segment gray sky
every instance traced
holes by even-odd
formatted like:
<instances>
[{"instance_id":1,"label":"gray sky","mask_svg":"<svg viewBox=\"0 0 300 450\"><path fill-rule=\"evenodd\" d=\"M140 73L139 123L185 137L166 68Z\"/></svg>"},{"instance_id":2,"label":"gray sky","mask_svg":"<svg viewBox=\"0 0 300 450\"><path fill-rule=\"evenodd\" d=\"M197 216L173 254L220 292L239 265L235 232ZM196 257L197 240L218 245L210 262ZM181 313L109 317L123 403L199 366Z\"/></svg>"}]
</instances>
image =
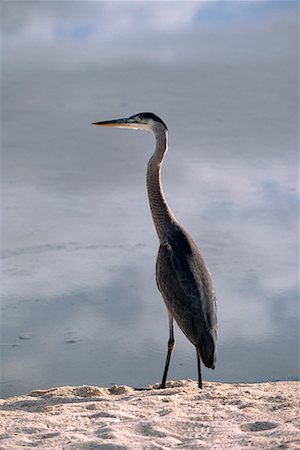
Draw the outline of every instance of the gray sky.
<instances>
[{"instance_id":1,"label":"gray sky","mask_svg":"<svg viewBox=\"0 0 300 450\"><path fill-rule=\"evenodd\" d=\"M248 214L255 233L256 210L273 201L277 216L284 214L288 222L298 178L297 162L298 154L298 3L292 1L222 2L48 2L11 1L2 3L4 39L3 88L3 178L7 192L8 207L4 227L6 245L13 248L59 241L69 232L73 219L84 227L72 229L69 241L77 241L82 234L97 240L103 219L99 203L106 218L102 230L104 237L110 223L116 223L115 208L103 209L103 205L115 200L119 205L136 204L138 220L145 224L150 241L156 246L146 198L144 182L146 162L153 148L153 139L144 133L120 133L116 130L100 132L89 125L92 121L129 115L138 111L149 110L160 114L169 126L171 147L164 170L164 180L167 197L182 221L191 222L190 230L197 235L203 227L211 229L212 211L215 217L224 211L217 206L227 204ZM115 231L123 241L135 241L136 235L127 235L135 225L136 216L126 215L128 226ZM22 284L12 283L13 290L23 289ZM59 227L56 216L64 211ZM142 226L140 240L145 240ZM74 283L71 269L69 283ZM250 227L248 218L243 227ZM50 277L48 271L41 278ZM53 220L53 227L47 226Z\"/></svg>"},{"instance_id":2,"label":"gray sky","mask_svg":"<svg viewBox=\"0 0 300 450\"><path fill-rule=\"evenodd\" d=\"M112 295L119 305L117 286L126 291L128 303L131 296L144 308L131 330L134 335L144 332L144 340L161 342L160 332L153 336L151 321L161 330L165 327L164 307L155 286L154 267L157 242L147 203L145 180L146 163L153 150L154 139L146 133L92 128L90 122L127 116L142 111L154 111L168 124L170 149L163 170L165 193L180 222L187 227L199 245L213 274L217 289L221 322L221 342L264 340L266 336L274 342L284 329L296 329L298 280L296 241L298 234L297 200L298 180L299 114L298 82L299 3L295 1L123 2L51 1L10 1L1 2L3 49L2 74L2 114L3 136L2 163L4 275L4 301L6 305L39 298L48 301L80 292L99 291L99 298ZM103 316L101 325L106 331L115 326L112 318ZM99 329L92 313L86 319L90 330ZM21 371L24 360L13 361ZM80 324L81 309L73 323Z\"/></svg>"}]
</instances>

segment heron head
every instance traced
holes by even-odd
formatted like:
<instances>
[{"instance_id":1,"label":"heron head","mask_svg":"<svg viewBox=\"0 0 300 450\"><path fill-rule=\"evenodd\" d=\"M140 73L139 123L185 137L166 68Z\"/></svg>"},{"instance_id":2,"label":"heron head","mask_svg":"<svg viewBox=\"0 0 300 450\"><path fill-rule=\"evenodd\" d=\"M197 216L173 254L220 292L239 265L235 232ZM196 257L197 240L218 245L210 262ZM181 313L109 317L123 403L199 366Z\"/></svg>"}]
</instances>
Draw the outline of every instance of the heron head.
<instances>
[{"instance_id":1,"label":"heron head","mask_svg":"<svg viewBox=\"0 0 300 450\"><path fill-rule=\"evenodd\" d=\"M123 128L128 128L141 130L150 131L154 132L155 128L158 124L162 125L167 131L167 126L159 117L152 113L148 112L139 113L130 117L126 118L105 121L93 123L93 125L102 126L107 126Z\"/></svg>"}]
</instances>

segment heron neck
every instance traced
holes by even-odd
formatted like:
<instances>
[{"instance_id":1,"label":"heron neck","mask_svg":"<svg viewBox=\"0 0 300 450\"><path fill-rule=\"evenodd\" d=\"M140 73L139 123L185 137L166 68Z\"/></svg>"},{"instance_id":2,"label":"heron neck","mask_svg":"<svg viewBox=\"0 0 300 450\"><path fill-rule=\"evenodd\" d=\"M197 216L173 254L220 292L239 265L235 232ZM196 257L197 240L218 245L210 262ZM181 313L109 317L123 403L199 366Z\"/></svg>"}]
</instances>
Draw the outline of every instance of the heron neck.
<instances>
[{"instance_id":1,"label":"heron neck","mask_svg":"<svg viewBox=\"0 0 300 450\"><path fill-rule=\"evenodd\" d=\"M175 216L168 205L163 192L161 181L161 169L164 157L167 150L167 135L165 131L162 133L155 133L156 139L156 149L148 163L147 176L147 186L150 208L155 226L160 242L163 242L164 239L171 234L176 222Z\"/></svg>"}]
</instances>

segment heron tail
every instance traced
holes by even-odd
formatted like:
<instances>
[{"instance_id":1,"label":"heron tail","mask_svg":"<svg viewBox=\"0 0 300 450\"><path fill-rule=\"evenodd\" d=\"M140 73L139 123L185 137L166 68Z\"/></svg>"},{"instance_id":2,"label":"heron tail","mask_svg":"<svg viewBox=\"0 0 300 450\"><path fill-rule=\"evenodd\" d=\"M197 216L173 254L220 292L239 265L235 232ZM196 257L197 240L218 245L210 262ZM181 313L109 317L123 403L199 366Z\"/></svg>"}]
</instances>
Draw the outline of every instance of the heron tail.
<instances>
[{"instance_id":1,"label":"heron tail","mask_svg":"<svg viewBox=\"0 0 300 450\"><path fill-rule=\"evenodd\" d=\"M216 356L217 333L215 329L210 329L202 332L201 337L197 342L196 347L200 354L201 358L203 362L206 367L214 369L215 368Z\"/></svg>"}]
</instances>

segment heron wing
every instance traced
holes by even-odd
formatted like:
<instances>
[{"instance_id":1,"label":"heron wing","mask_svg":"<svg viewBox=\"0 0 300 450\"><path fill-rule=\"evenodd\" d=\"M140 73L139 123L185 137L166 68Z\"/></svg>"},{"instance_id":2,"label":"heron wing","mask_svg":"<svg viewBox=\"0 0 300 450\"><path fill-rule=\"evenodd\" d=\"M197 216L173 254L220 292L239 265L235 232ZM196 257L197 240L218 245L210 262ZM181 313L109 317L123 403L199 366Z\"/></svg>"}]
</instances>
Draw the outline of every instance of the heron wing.
<instances>
[{"instance_id":1,"label":"heron wing","mask_svg":"<svg viewBox=\"0 0 300 450\"><path fill-rule=\"evenodd\" d=\"M213 364L215 350L217 321L216 318L216 302L215 295L210 275L195 243L183 229L179 228L176 233L164 240L159 252L161 261L158 261L157 280L159 288L161 291L168 309L170 313L175 319L181 329L191 342L199 348L203 360L211 367Z\"/></svg>"},{"instance_id":2,"label":"heron wing","mask_svg":"<svg viewBox=\"0 0 300 450\"><path fill-rule=\"evenodd\" d=\"M216 307L215 293L213 287L211 277L204 261L196 245L189 235L183 230L180 229L175 235L168 239L167 249L172 270L181 288L186 299L190 299L190 306L192 310L196 308L207 328L215 327L216 323L215 311Z\"/></svg>"}]
</instances>

